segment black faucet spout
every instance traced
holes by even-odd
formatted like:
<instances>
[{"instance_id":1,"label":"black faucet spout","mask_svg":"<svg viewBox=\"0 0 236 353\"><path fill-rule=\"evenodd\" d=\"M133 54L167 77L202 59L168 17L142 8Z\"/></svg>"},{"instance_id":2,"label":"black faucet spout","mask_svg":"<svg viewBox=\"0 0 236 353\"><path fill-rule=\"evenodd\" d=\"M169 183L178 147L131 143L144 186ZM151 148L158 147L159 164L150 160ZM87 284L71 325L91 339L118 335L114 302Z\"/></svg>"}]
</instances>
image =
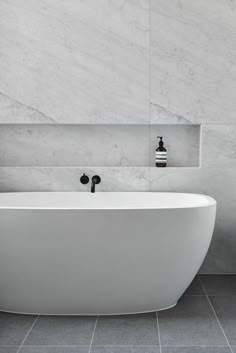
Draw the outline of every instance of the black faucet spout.
<instances>
[{"instance_id":1,"label":"black faucet spout","mask_svg":"<svg viewBox=\"0 0 236 353\"><path fill-rule=\"evenodd\" d=\"M93 182L92 181L91 189L91 193L95 193L95 185L97 185Z\"/></svg>"},{"instance_id":2,"label":"black faucet spout","mask_svg":"<svg viewBox=\"0 0 236 353\"><path fill-rule=\"evenodd\" d=\"M101 182L101 178L97 175L96 175L92 177L91 192L91 193L95 193L95 185L100 183Z\"/></svg>"}]
</instances>

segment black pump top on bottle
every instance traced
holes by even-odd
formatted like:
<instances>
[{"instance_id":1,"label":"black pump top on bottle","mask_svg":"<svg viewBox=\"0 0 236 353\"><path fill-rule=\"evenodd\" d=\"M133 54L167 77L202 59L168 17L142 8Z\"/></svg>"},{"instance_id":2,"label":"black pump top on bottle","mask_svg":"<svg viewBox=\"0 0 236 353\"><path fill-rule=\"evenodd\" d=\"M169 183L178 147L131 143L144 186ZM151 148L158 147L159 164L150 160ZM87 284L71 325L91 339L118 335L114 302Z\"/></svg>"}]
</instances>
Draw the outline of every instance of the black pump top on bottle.
<instances>
[{"instance_id":1,"label":"black pump top on bottle","mask_svg":"<svg viewBox=\"0 0 236 353\"><path fill-rule=\"evenodd\" d=\"M164 143L163 141L163 137L161 136L157 136L157 138L160 138L159 145L159 147L163 147Z\"/></svg>"}]
</instances>

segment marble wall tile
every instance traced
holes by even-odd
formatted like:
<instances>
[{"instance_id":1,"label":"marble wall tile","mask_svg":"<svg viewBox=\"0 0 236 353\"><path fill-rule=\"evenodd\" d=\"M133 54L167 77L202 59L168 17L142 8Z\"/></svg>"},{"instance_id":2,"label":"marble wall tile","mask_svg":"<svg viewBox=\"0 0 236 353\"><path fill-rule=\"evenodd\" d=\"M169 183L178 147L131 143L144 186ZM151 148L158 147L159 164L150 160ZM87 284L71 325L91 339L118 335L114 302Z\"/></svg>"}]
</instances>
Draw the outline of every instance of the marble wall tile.
<instances>
[{"instance_id":1,"label":"marble wall tile","mask_svg":"<svg viewBox=\"0 0 236 353\"><path fill-rule=\"evenodd\" d=\"M236 158L236 124L229 124L225 125L219 124L202 125L202 132L201 155L201 163L202 167L209 167L216 166L223 169L227 168L231 168L235 164Z\"/></svg>"},{"instance_id":2,"label":"marble wall tile","mask_svg":"<svg viewBox=\"0 0 236 353\"><path fill-rule=\"evenodd\" d=\"M44 122L49 118L58 123L144 123L149 121L149 0L119 0L115 1L105 0L72 0L68 1L60 0L56 1L46 0L39 1L29 0L2 0L0 4L0 24L1 28L0 49L1 56L0 69L0 92L30 108L39 112ZM39 119L33 113L30 117L27 110L25 120L21 116L21 122L34 122Z\"/></svg>"},{"instance_id":3,"label":"marble wall tile","mask_svg":"<svg viewBox=\"0 0 236 353\"><path fill-rule=\"evenodd\" d=\"M208 273L223 273L236 272L236 225L235 221L236 191L235 185L236 175L236 144L236 118L235 114L236 102L235 98L236 84L236 1L220 0L199 1L179 0L168 1L164 0L151 0L151 83L150 120L152 124L203 124L202 129L200 149L201 155L201 168L172 168L164 170L154 168L150 170L150 190L161 191L197 192L211 195L216 198L218 205L215 231L211 246L200 272Z\"/></svg>"},{"instance_id":4,"label":"marble wall tile","mask_svg":"<svg viewBox=\"0 0 236 353\"><path fill-rule=\"evenodd\" d=\"M196 1L182 0L174 0L170 1L162 0L151 0L151 119L153 123L235 123L236 99L235 100L236 83L236 7L234 1L224 0L200 0Z\"/></svg>"},{"instance_id":5,"label":"marble wall tile","mask_svg":"<svg viewBox=\"0 0 236 353\"><path fill-rule=\"evenodd\" d=\"M167 167L199 167L200 133L200 125L173 125L150 125L150 166L155 166L155 151L159 144L159 139L157 139L157 136L163 136L164 145L167 150Z\"/></svg>"},{"instance_id":6,"label":"marble wall tile","mask_svg":"<svg viewBox=\"0 0 236 353\"><path fill-rule=\"evenodd\" d=\"M20 123L28 124L32 123L37 124L43 123L44 124L52 124L57 122L51 117L47 116L38 110L24 104L23 104L16 100L11 98L4 94L0 93L0 124L22 124Z\"/></svg>"},{"instance_id":7,"label":"marble wall tile","mask_svg":"<svg viewBox=\"0 0 236 353\"><path fill-rule=\"evenodd\" d=\"M86 167L8 167L0 167L0 192L19 192L42 191L75 191L88 192L90 191L91 183L84 185L80 183L80 178L84 172L89 176L91 181L92 176L98 174L101 178L101 182L97 187L97 191L147 191L149 186L149 168L124 167L125 168L113 167L96 167L92 168Z\"/></svg>"},{"instance_id":8,"label":"marble wall tile","mask_svg":"<svg viewBox=\"0 0 236 353\"><path fill-rule=\"evenodd\" d=\"M147 125L43 125L1 125L0 130L0 139L1 143L0 154L0 166L149 166L149 129Z\"/></svg>"},{"instance_id":9,"label":"marble wall tile","mask_svg":"<svg viewBox=\"0 0 236 353\"><path fill-rule=\"evenodd\" d=\"M236 198L236 190L235 186L236 174L236 161L233 162L231 168L210 167L190 169L192 168L174 168L168 169L162 168L152 168L150 171L150 191L191 192L201 193L209 195L213 197L217 200L217 211L216 224L212 242L208 254L200 271L202 273L235 273L236 265L236 220L235 216Z\"/></svg>"}]
</instances>

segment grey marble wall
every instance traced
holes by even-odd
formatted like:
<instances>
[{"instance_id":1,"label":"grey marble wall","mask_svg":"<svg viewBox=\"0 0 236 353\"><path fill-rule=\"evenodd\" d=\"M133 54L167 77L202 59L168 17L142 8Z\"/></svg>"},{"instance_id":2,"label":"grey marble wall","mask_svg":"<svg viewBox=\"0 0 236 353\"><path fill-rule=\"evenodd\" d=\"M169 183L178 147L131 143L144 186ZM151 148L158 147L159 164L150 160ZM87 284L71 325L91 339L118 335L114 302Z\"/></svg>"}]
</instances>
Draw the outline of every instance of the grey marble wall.
<instances>
[{"instance_id":1,"label":"grey marble wall","mask_svg":"<svg viewBox=\"0 0 236 353\"><path fill-rule=\"evenodd\" d=\"M150 173L150 191L164 190L205 193L211 195L216 198L218 205L216 225L212 244L205 262L202 267L201 272L210 273L225 273L236 272L236 151L236 20L236 0L151 0L151 94L151 122L163 124L202 124L200 151L200 168L192 169L188 168L180 169L157 170L152 169Z\"/></svg>"},{"instance_id":2,"label":"grey marble wall","mask_svg":"<svg viewBox=\"0 0 236 353\"><path fill-rule=\"evenodd\" d=\"M236 0L51 0L0 0L0 191L74 190L87 191L79 182L81 173L100 174L102 178L101 191L176 191L206 193L216 198L218 202L217 220L212 245L200 272L207 273L236 273L236 95ZM163 133L169 153L169 168L162 169L153 168L156 137Z\"/></svg>"}]
</instances>

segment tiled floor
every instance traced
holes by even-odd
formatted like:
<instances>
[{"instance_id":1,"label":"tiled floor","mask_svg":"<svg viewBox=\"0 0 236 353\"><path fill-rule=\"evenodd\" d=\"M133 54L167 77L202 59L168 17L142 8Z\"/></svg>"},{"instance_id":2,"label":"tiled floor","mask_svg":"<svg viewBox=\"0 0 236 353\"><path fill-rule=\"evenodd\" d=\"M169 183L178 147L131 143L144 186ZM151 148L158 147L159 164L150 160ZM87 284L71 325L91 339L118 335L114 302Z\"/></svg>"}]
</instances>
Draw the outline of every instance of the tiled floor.
<instances>
[{"instance_id":1,"label":"tiled floor","mask_svg":"<svg viewBox=\"0 0 236 353\"><path fill-rule=\"evenodd\" d=\"M0 313L0 353L236 353L236 275L199 275L193 282L178 303L176 307L162 312L138 315L99 317L61 317L31 316Z\"/></svg>"}]
</instances>

